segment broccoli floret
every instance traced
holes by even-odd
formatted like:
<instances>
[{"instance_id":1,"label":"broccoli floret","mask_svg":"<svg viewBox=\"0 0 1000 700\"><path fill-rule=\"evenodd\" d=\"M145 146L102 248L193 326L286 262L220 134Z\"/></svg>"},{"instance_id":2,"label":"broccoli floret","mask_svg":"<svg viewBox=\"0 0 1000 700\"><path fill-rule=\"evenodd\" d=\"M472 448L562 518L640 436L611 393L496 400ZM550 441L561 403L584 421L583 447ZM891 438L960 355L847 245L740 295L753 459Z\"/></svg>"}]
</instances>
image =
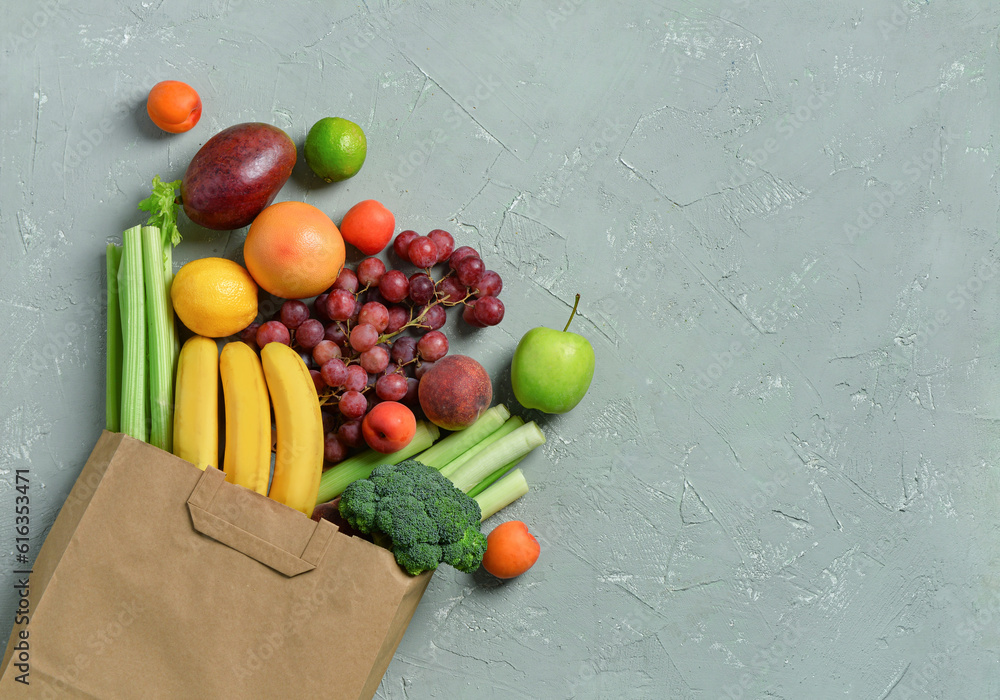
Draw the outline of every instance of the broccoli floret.
<instances>
[{"instance_id":1,"label":"broccoli floret","mask_svg":"<svg viewBox=\"0 0 1000 700\"><path fill-rule=\"evenodd\" d=\"M458 488L438 471L410 458L395 465L380 465L373 470L368 478L354 482L345 489L340 500L340 513L355 530L372 536L377 543L388 543L399 565L412 575L434 569L443 561L464 572L474 572L479 566L486 548L486 538L480 530L481 510L476 501Z\"/></svg>"}]
</instances>

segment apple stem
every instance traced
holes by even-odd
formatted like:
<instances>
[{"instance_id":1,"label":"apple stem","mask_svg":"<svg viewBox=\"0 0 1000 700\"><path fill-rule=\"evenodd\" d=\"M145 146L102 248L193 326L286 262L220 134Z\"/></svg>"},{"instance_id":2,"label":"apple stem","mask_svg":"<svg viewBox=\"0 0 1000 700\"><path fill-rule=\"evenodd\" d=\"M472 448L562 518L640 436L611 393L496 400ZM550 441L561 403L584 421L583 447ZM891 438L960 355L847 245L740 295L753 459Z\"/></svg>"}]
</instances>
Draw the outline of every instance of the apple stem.
<instances>
[{"instance_id":1,"label":"apple stem","mask_svg":"<svg viewBox=\"0 0 1000 700\"><path fill-rule=\"evenodd\" d=\"M566 332L576 313L580 299L580 293L576 293L574 305L570 316L564 328L564 332Z\"/></svg>"}]
</instances>

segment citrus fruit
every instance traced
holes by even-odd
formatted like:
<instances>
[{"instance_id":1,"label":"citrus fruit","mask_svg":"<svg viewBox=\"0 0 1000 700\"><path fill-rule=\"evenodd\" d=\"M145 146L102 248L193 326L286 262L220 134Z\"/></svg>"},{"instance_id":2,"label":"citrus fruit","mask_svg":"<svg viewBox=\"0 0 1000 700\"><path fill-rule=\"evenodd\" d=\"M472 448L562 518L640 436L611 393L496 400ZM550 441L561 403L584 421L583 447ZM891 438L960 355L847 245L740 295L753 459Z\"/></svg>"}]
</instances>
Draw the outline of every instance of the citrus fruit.
<instances>
[{"instance_id":1,"label":"citrus fruit","mask_svg":"<svg viewBox=\"0 0 1000 700\"><path fill-rule=\"evenodd\" d=\"M344 240L354 246L364 254L370 256L375 255L384 249L391 239L395 225L394 215L377 200L365 200L353 206L344 217L341 223L340 230Z\"/></svg>"},{"instance_id":2,"label":"citrus fruit","mask_svg":"<svg viewBox=\"0 0 1000 700\"><path fill-rule=\"evenodd\" d=\"M175 313L185 326L198 335L214 338L229 336L241 331L257 317L257 286L247 270L234 261L216 257L195 259L185 264L175 275L170 288L171 299Z\"/></svg>"},{"instance_id":3,"label":"citrus fruit","mask_svg":"<svg viewBox=\"0 0 1000 700\"><path fill-rule=\"evenodd\" d=\"M202 111L202 102L197 92L189 85L181 81L167 80L158 83L151 89L147 99L147 113L156 126L170 133L183 133L194 127L199 121Z\"/></svg>"},{"instance_id":4,"label":"citrus fruit","mask_svg":"<svg viewBox=\"0 0 1000 700\"><path fill-rule=\"evenodd\" d=\"M287 299L301 299L318 295L330 287L337 278L345 260L345 248L344 241L337 227L327 215L315 206L300 201L286 201L268 206L255 218L250 227L243 248L245 264L253 278L263 289L276 296Z\"/></svg>"},{"instance_id":5,"label":"citrus fruit","mask_svg":"<svg viewBox=\"0 0 1000 700\"><path fill-rule=\"evenodd\" d=\"M329 182L341 181L350 178L359 172L366 158L367 148L366 137L360 126L343 118L326 117L315 123L308 133L304 146L304 154L308 165L318 176Z\"/></svg>"}]
</instances>

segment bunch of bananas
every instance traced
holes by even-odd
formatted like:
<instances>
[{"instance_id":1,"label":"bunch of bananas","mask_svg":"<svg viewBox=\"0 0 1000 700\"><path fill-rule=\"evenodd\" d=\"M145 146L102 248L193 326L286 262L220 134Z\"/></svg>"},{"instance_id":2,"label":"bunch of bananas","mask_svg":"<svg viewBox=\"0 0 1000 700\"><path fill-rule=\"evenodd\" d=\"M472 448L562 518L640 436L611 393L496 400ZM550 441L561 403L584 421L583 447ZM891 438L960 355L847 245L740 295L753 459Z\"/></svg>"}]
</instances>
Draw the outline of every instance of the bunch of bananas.
<instances>
[{"instance_id":1,"label":"bunch of bananas","mask_svg":"<svg viewBox=\"0 0 1000 700\"><path fill-rule=\"evenodd\" d=\"M215 340L195 335L185 343L180 352L176 380L173 453L203 469L217 465L219 452L218 383L221 375L225 413L225 444L223 466L227 481L248 488L311 516L316 503L323 463L324 441L321 414L314 383L302 358L289 346L275 342L265 345L259 355L244 342L227 342L220 354ZM276 444L273 477L271 473L271 411L273 405Z\"/></svg>"}]
</instances>

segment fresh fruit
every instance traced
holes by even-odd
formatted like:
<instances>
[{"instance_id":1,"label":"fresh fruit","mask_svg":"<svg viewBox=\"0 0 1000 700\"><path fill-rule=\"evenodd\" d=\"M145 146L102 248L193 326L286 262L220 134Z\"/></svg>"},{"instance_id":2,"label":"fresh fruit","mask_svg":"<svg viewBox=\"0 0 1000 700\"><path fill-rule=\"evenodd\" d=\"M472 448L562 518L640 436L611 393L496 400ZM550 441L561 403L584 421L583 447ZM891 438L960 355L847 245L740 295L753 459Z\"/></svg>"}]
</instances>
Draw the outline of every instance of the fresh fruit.
<instances>
[{"instance_id":1,"label":"fresh fruit","mask_svg":"<svg viewBox=\"0 0 1000 700\"><path fill-rule=\"evenodd\" d=\"M308 306L302 301L295 299L290 299L283 302L279 312L280 321L290 330L296 330L305 321L310 318L310 311Z\"/></svg>"},{"instance_id":2,"label":"fresh fruit","mask_svg":"<svg viewBox=\"0 0 1000 700\"><path fill-rule=\"evenodd\" d=\"M259 213L269 205L290 176L297 158L297 149L291 138L279 128L263 123L243 123L224 129L206 142L193 158L182 179L180 191L185 212L194 223L215 230L231 230L249 225Z\"/></svg>"},{"instance_id":3,"label":"fresh fruit","mask_svg":"<svg viewBox=\"0 0 1000 700\"><path fill-rule=\"evenodd\" d=\"M420 379L448 353L449 340L443 329L449 308L460 306L468 323L476 328L486 326L475 320L475 303L500 287L499 274L477 298L450 267L436 285L431 276L435 270L420 271L389 269L385 260L370 255L359 261L354 269L344 265L328 290L318 295L310 306L297 299L287 299L270 319L252 322L239 336L252 347L260 348L274 342L288 344L303 356L319 396L324 423L326 461L350 457L350 451L362 445L361 421L381 401L396 401L405 405L420 418L424 417L419 398ZM455 247L451 235L438 228L434 236L446 251ZM447 259L471 256L479 260L479 253L466 245L450 254ZM357 438L353 441L340 434L341 427L355 425ZM397 236L397 242L408 237L408 231ZM337 433L336 443L330 439L330 433ZM402 261L388 257L397 266ZM433 266L446 264L435 259Z\"/></svg>"},{"instance_id":4,"label":"fresh fruit","mask_svg":"<svg viewBox=\"0 0 1000 700\"><path fill-rule=\"evenodd\" d=\"M307 163L314 173L329 183L344 180L354 176L359 172L366 158L367 148L366 137L360 126L353 122L339 117L326 117L316 122L310 129L304 144L304 153Z\"/></svg>"},{"instance_id":5,"label":"fresh fruit","mask_svg":"<svg viewBox=\"0 0 1000 700\"><path fill-rule=\"evenodd\" d=\"M207 466L219 467L219 415L218 410L219 350L215 340L196 335L186 341L180 351L177 367L173 429L173 454L194 464L203 471Z\"/></svg>"},{"instance_id":6,"label":"fresh fruit","mask_svg":"<svg viewBox=\"0 0 1000 700\"><path fill-rule=\"evenodd\" d=\"M316 296L331 286L339 275L345 260L344 240L333 221L314 205L296 201L287 201L268 206L253 221L246 238L243 251L247 269L260 286L273 295L287 299L300 299Z\"/></svg>"},{"instance_id":7,"label":"fresh fruit","mask_svg":"<svg viewBox=\"0 0 1000 700\"><path fill-rule=\"evenodd\" d=\"M454 237L447 231L440 229L434 229L426 235L435 243L436 250L438 251L438 257L437 262L442 263L447 261L453 252L454 248Z\"/></svg>"},{"instance_id":8,"label":"fresh fruit","mask_svg":"<svg viewBox=\"0 0 1000 700\"><path fill-rule=\"evenodd\" d=\"M492 400L492 387L490 378L484 367L473 358L463 355L448 355L435 362L433 367L421 376L418 393L420 406L428 420L446 430L460 430L474 423L489 406Z\"/></svg>"},{"instance_id":9,"label":"fresh fruit","mask_svg":"<svg viewBox=\"0 0 1000 700\"><path fill-rule=\"evenodd\" d=\"M367 445L378 452L387 453L395 452L406 447L414 436L416 429L416 420L412 411L402 404L395 401L382 401L366 414L362 422L362 432Z\"/></svg>"},{"instance_id":10,"label":"fresh fruit","mask_svg":"<svg viewBox=\"0 0 1000 700\"><path fill-rule=\"evenodd\" d=\"M321 412L314 383L304 362L297 352L288 346L280 343L270 343L261 349L261 358L268 389L273 404L277 437L273 480L267 496L310 516L315 505L324 458L324 435Z\"/></svg>"},{"instance_id":11,"label":"fresh fruit","mask_svg":"<svg viewBox=\"0 0 1000 700\"><path fill-rule=\"evenodd\" d=\"M487 537L487 549L482 561L482 566L486 571L499 578L506 579L515 577L524 573L534 565L540 555L540 545L522 521L513 520L503 523L492 530Z\"/></svg>"},{"instance_id":12,"label":"fresh fruit","mask_svg":"<svg viewBox=\"0 0 1000 700\"><path fill-rule=\"evenodd\" d=\"M255 340L257 348L262 348L269 343L276 342L288 345L292 342L288 327L279 321L272 320L261 324L256 333Z\"/></svg>"},{"instance_id":13,"label":"fresh fruit","mask_svg":"<svg viewBox=\"0 0 1000 700\"><path fill-rule=\"evenodd\" d=\"M384 249L391 239L395 225L395 220L393 214L377 200L365 200L353 206L345 215L339 227L344 240L354 246L365 255L372 256L377 254Z\"/></svg>"},{"instance_id":14,"label":"fresh fruit","mask_svg":"<svg viewBox=\"0 0 1000 700\"><path fill-rule=\"evenodd\" d=\"M495 297L490 296L486 296L476 300L474 308L475 321L483 326L494 326L500 323L504 317L505 308L502 301Z\"/></svg>"},{"instance_id":15,"label":"fresh fruit","mask_svg":"<svg viewBox=\"0 0 1000 700\"><path fill-rule=\"evenodd\" d=\"M194 333L211 338L221 338L240 332L254 320L257 314L257 285L247 270L234 261L216 257L196 259L187 263L177 272L170 287L170 295L174 310L180 320Z\"/></svg>"},{"instance_id":16,"label":"fresh fruit","mask_svg":"<svg viewBox=\"0 0 1000 700\"><path fill-rule=\"evenodd\" d=\"M220 355L220 368L225 408L225 450L223 465L227 481L244 487L263 495L267 495L270 472L271 440L271 416L268 389L260 360L255 351L248 345L239 341L226 343Z\"/></svg>"},{"instance_id":17,"label":"fresh fruit","mask_svg":"<svg viewBox=\"0 0 1000 700\"><path fill-rule=\"evenodd\" d=\"M404 261L409 262L408 251L408 247L410 242L419 235L416 231L410 230L405 230L398 234L393 243L393 250L398 257Z\"/></svg>"},{"instance_id":18,"label":"fresh fruit","mask_svg":"<svg viewBox=\"0 0 1000 700\"><path fill-rule=\"evenodd\" d=\"M202 102L197 92L186 83L174 80L158 82L150 91L147 100L147 112L150 118L157 127L170 133L183 133L194 127L199 121L202 111Z\"/></svg>"},{"instance_id":19,"label":"fresh fruit","mask_svg":"<svg viewBox=\"0 0 1000 700\"><path fill-rule=\"evenodd\" d=\"M407 249L407 254L411 263L419 268L426 269L437 263L438 259L438 250L436 245L432 239L426 236L418 236L411 241Z\"/></svg>"},{"instance_id":20,"label":"fresh fruit","mask_svg":"<svg viewBox=\"0 0 1000 700\"><path fill-rule=\"evenodd\" d=\"M569 319L562 331L544 327L534 328L525 334L516 347L511 366L511 381L515 397L525 408L534 408L547 413L560 414L569 411L580 402L589 389L595 371L595 354L592 346L586 338L567 330L576 312L579 301L578 295Z\"/></svg>"},{"instance_id":21,"label":"fresh fruit","mask_svg":"<svg viewBox=\"0 0 1000 700\"><path fill-rule=\"evenodd\" d=\"M430 331L420 338L417 344L417 352L422 359L428 362L435 362L443 357L447 354L449 347L449 343L447 337L439 331Z\"/></svg>"}]
</instances>

